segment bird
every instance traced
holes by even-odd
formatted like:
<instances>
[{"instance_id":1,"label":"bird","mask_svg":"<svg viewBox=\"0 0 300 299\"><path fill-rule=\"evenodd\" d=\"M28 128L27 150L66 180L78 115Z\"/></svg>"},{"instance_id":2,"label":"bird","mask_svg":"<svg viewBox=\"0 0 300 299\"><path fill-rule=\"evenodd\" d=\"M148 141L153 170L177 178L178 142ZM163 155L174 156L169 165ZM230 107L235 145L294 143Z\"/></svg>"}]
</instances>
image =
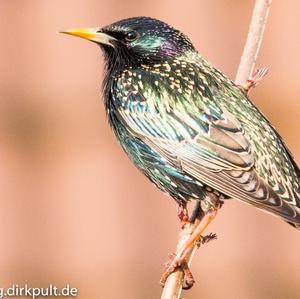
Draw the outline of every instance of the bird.
<instances>
[{"instance_id":1,"label":"bird","mask_svg":"<svg viewBox=\"0 0 300 299\"><path fill-rule=\"evenodd\" d=\"M182 221L187 221L187 203L194 201L197 205L196 216L201 214L202 218L197 231L175 255L165 270L161 281L162 285L177 266L187 270L186 259L187 249L194 245L203 231L216 215L217 211L226 200L236 199L279 217L296 228L300 230L300 170L282 138L269 121L251 101L246 90L236 84L204 58L196 49L188 37L180 31L164 22L150 17L134 17L121 20L104 27L72 29L62 32L86 39L99 45L104 55L105 67L105 77L103 83L103 100L109 124L121 146L134 165L152 182L160 189L170 195L178 204L178 215ZM194 280L189 270L186 273L189 277L189 285L193 284Z\"/></svg>"}]
</instances>

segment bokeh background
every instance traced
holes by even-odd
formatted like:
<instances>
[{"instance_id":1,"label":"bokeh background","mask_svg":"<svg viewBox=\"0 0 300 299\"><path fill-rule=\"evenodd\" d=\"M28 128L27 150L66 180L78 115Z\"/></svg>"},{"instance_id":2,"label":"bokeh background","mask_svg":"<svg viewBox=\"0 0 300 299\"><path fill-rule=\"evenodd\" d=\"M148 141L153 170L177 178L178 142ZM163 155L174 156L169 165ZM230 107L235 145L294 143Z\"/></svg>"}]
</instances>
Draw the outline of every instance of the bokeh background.
<instances>
[{"instance_id":1,"label":"bokeh background","mask_svg":"<svg viewBox=\"0 0 300 299\"><path fill-rule=\"evenodd\" d=\"M78 298L135 299L159 299L161 290L158 283L164 262L175 247L179 227L175 203L159 191L136 170L121 150L107 124L101 98L100 85L103 75L103 62L98 47L80 39L57 34L59 30L77 27L102 26L122 18L139 15L149 15L164 20L185 32L192 40L201 53L232 78L234 78L247 33L254 1L228 1L118 0L103 1L97 0L0 0L0 238L0 287L8 287L13 283L21 285L26 283L33 287L47 287L50 283L62 287L68 283L79 290ZM198 282L189 294L183 294L183 298L232 298L255 299L300 298L300 234L278 219L236 201L226 202L209 231L217 232L219 239L200 250L193 261L192 270ZM287 0L273 3L257 65L270 67L270 73L251 94L252 99L278 129L296 158L300 162L299 122L300 116L300 89L299 80L300 58L300 1Z\"/></svg>"}]
</instances>

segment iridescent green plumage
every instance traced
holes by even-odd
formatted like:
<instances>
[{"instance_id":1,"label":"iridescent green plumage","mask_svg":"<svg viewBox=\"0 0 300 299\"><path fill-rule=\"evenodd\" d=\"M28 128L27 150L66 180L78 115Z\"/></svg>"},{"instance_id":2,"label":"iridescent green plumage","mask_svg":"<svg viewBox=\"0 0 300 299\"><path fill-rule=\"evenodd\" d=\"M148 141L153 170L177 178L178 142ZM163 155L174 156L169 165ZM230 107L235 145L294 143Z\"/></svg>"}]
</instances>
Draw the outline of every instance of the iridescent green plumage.
<instances>
[{"instance_id":1,"label":"iridescent green plumage","mask_svg":"<svg viewBox=\"0 0 300 299\"><path fill-rule=\"evenodd\" d=\"M299 199L299 181L296 167L280 138L269 123L247 98L244 93L227 78L211 66L196 53L190 52L170 61L150 67L141 66L140 68L124 70L115 79L112 90L113 119L112 126L117 133L121 127L123 132L117 135L124 149L137 166L154 182L162 189L168 192L178 200L202 197L198 193L201 185L209 186L227 196L246 201L283 217L289 221L300 220L298 213ZM189 176L188 186L182 178L174 184L174 175ZM145 149L150 150L150 163L145 157ZM141 150L135 149L138 142ZM123 142L130 137L130 142ZM161 165L155 160L162 160Z\"/></svg>"},{"instance_id":2,"label":"iridescent green plumage","mask_svg":"<svg viewBox=\"0 0 300 299\"><path fill-rule=\"evenodd\" d=\"M300 224L300 194L299 183L300 171L279 135L267 120L249 100L243 91L230 80L201 57L189 41L182 33L162 22L149 18L132 18L115 23L99 31L113 37L112 46L103 45L107 66L107 73L105 83L105 104L110 123L122 147L137 167L162 190L167 192L179 202L185 202L191 199L201 200L206 192L214 192L225 198L236 198L279 216L296 226Z\"/></svg>"}]
</instances>

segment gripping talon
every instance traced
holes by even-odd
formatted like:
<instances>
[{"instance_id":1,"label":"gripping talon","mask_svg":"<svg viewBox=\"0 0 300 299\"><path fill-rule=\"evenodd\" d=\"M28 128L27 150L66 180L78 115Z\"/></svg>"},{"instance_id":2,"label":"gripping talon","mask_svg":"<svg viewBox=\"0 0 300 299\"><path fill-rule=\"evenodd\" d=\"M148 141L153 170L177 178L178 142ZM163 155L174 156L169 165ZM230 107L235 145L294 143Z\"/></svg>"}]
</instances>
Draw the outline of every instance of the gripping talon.
<instances>
[{"instance_id":1,"label":"gripping talon","mask_svg":"<svg viewBox=\"0 0 300 299\"><path fill-rule=\"evenodd\" d=\"M192 288L195 282L194 278L191 271L190 270L188 265L186 261L184 261L181 266L181 267L184 272L184 283L182 287L184 290L188 290L188 289Z\"/></svg>"},{"instance_id":2,"label":"gripping talon","mask_svg":"<svg viewBox=\"0 0 300 299\"><path fill-rule=\"evenodd\" d=\"M177 267L180 267L184 273L184 282L183 289L189 289L194 285L195 281L191 271L190 270L186 260L184 259L178 259L175 254L170 254L170 259L165 263L165 267L160 282L160 284L163 288L169 275L175 271Z\"/></svg>"},{"instance_id":3,"label":"gripping talon","mask_svg":"<svg viewBox=\"0 0 300 299\"><path fill-rule=\"evenodd\" d=\"M184 288L188 289L192 287L195 281L187 263L188 253L189 251L195 244L200 237L203 231L216 215L218 209L212 209L207 212L199 223L194 229L193 233L191 234L189 238L183 246L176 250L176 254L171 254L169 260L166 264L160 281L160 284L163 288L167 280L167 279L172 272L174 272L177 267L180 267L184 273L185 284ZM216 238L216 234L211 234L205 237L202 237L202 244L206 243L211 240Z\"/></svg>"},{"instance_id":4,"label":"gripping talon","mask_svg":"<svg viewBox=\"0 0 300 299\"><path fill-rule=\"evenodd\" d=\"M164 265L163 274L160 280L160 284L163 288L168 277L175 269L174 265L172 265L174 260L176 256L176 254L175 253L171 253L170 255L169 253L169 258L167 262Z\"/></svg>"}]
</instances>

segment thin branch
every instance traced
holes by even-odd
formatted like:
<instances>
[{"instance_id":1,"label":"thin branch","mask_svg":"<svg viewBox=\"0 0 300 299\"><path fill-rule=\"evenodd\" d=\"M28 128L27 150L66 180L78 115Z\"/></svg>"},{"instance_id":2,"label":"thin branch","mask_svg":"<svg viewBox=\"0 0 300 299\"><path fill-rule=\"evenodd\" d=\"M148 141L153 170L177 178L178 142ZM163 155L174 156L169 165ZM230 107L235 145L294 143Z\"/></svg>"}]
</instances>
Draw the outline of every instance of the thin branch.
<instances>
[{"instance_id":1,"label":"thin branch","mask_svg":"<svg viewBox=\"0 0 300 299\"><path fill-rule=\"evenodd\" d=\"M247 39L240 62L235 80L235 83L239 85L243 85L247 80L253 72L260 47L263 39L263 35L272 0L257 0L255 5L249 30Z\"/></svg>"},{"instance_id":2,"label":"thin branch","mask_svg":"<svg viewBox=\"0 0 300 299\"><path fill-rule=\"evenodd\" d=\"M263 39L263 35L272 0L256 0L248 35L235 80L236 84L243 85L253 72L260 47ZM181 294L184 275L182 270L178 267L168 278L165 284L161 298L162 299L179 299ZM195 226L200 219L197 219L194 225L190 224L185 226L181 233L180 233L177 245L177 249L182 247L182 245L190 238ZM188 264L190 265L197 246L195 245L190 251L188 257Z\"/></svg>"},{"instance_id":3,"label":"thin branch","mask_svg":"<svg viewBox=\"0 0 300 299\"><path fill-rule=\"evenodd\" d=\"M181 268L177 268L173 273L171 273L166 282L162 293L161 299L179 299L181 294L183 281L184 277L184 274ZM195 227L200 223L200 219L198 218L197 218L194 223L195 224L189 223L185 224L184 228L181 231L178 238L177 248L176 251L180 249L188 240L192 234L194 230ZM188 265L190 266L193 256L197 248L195 245L190 251L187 258L188 260Z\"/></svg>"}]
</instances>

